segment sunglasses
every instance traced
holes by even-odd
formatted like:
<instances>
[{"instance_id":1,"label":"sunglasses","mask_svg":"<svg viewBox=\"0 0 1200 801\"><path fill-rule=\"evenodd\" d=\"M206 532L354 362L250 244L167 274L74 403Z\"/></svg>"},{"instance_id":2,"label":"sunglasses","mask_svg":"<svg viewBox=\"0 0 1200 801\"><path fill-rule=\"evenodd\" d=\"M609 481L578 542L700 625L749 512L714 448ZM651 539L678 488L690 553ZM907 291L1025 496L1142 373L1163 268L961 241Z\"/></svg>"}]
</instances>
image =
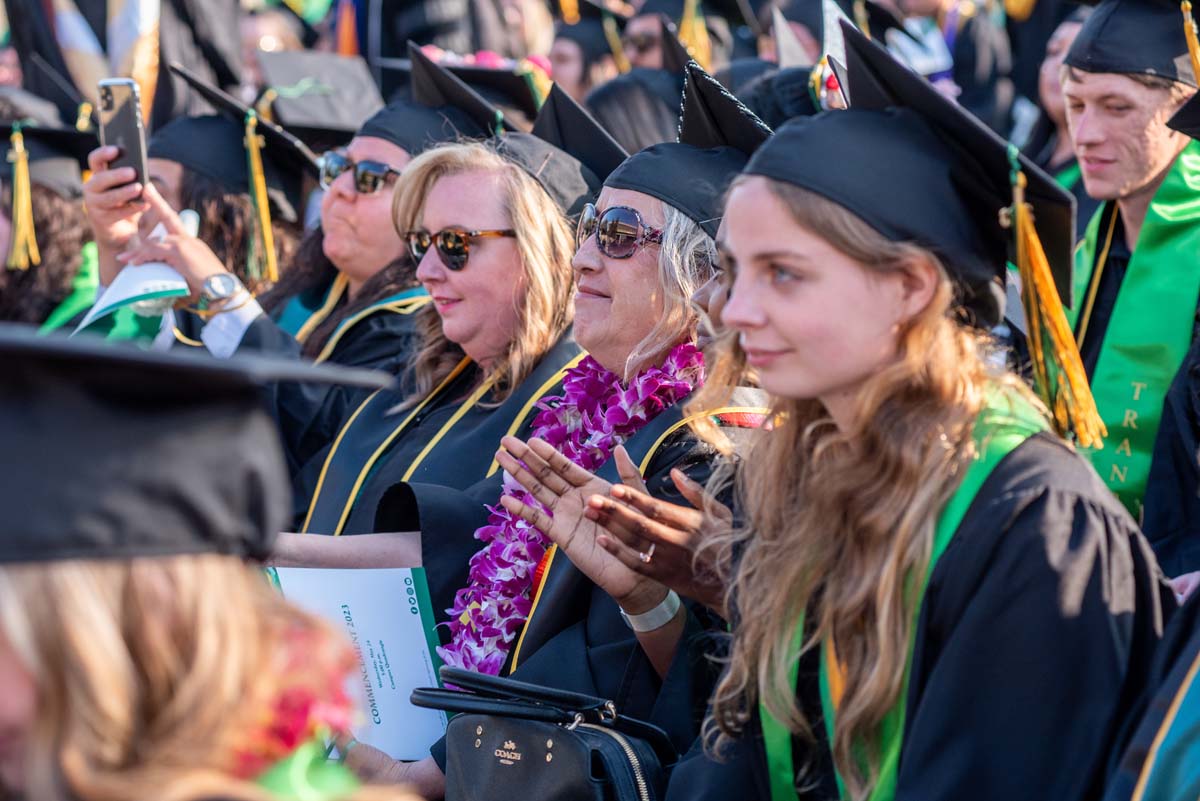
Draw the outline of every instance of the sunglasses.
<instances>
[{"instance_id":1,"label":"sunglasses","mask_svg":"<svg viewBox=\"0 0 1200 801\"><path fill-rule=\"evenodd\" d=\"M383 189L391 180L400 175L399 171L381 162L373 161L354 161L345 154L337 151L328 151L321 156L319 162L320 166L319 179L321 188L328 190L336 179L348 170L353 169L355 191L360 194L367 195L376 193Z\"/></svg>"},{"instance_id":2,"label":"sunglasses","mask_svg":"<svg viewBox=\"0 0 1200 801\"><path fill-rule=\"evenodd\" d=\"M436 233L431 233L424 231L411 231L403 235L414 260L419 263L431 246L435 246L440 260L445 267L453 271L461 271L466 265L470 250L470 239L516 237L516 232L510 229L498 230L480 230L468 231L457 229L445 229Z\"/></svg>"},{"instance_id":3,"label":"sunglasses","mask_svg":"<svg viewBox=\"0 0 1200 801\"><path fill-rule=\"evenodd\" d=\"M631 49L640 54L644 54L658 46L660 42L660 37L649 33L636 34L625 35L621 40L622 46L626 49Z\"/></svg>"},{"instance_id":4,"label":"sunglasses","mask_svg":"<svg viewBox=\"0 0 1200 801\"><path fill-rule=\"evenodd\" d=\"M599 213L594 205L589 203L584 207L578 222L576 239L578 250L594 233L601 254L614 259L627 259L632 257L645 244L661 244L663 231L646 226L638 210L624 206L612 206Z\"/></svg>"}]
</instances>

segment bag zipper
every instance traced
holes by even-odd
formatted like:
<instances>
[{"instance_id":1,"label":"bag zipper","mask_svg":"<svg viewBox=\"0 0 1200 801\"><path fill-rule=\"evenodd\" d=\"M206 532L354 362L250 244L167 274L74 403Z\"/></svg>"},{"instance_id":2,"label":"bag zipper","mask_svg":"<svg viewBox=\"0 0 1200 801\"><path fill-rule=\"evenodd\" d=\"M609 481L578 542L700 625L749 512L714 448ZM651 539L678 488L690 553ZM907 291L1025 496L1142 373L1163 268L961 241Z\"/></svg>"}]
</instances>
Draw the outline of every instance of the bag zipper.
<instances>
[{"instance_id":1,"label":"bag zipper","mask_svg":"<svg viewBox=\"0 0 1200 801\"><path fill-rule=\"evenodd\" d=\"M601 732L615 740L624 752L632 768L639 798L643 801L651 801L648 785L644 776L639 758L629 741L620 733L610 728L598 725L586 723L578 723L579 727L583 727Z\"/></svg>"}]
</instances>

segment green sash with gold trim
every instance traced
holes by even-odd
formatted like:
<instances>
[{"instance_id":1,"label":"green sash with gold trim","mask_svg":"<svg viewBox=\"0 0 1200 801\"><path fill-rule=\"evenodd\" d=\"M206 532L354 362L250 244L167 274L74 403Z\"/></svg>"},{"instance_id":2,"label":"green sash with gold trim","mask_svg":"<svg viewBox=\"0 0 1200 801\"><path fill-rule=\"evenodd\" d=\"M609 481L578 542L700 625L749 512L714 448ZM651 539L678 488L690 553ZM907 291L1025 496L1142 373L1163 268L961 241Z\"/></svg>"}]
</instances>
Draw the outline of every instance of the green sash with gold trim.
<instances>
[{"instance_id":1,"label":"green sash with gold trim","mask_svg":"<svg viewBox=\"0 0 1200 801\"><path fill-rule=\"evenodd\" d=\"M1107 326L1090 385L1108 434L1102 449L1081 449L1116 496L1139 519L1165 396L1191 345L1200 288L1200 142L1191 142L1177 159L1151 202ZM1092 219L1075 259L1075 308L1066 312L1077 336L1104 266L1096 268L1097 254L1103 255L1109 227L1115 224L1116 203L1107 201ZM1086 324L1096 326L1094 317Z\"/></svg>"}]
</instances>

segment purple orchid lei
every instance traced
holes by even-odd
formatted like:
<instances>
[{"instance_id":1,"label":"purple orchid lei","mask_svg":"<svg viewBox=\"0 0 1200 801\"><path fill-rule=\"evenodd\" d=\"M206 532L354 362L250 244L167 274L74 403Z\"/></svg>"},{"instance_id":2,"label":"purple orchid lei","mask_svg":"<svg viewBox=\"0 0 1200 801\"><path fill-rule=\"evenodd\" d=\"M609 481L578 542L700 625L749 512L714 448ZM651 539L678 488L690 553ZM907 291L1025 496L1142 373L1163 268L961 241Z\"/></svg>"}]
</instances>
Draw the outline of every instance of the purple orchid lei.
<instances>
[{"instance_id":1,"label":"purple orchid lei","mask_svg":"<svg viewBox=\"0 0 1200 801\"><path fill-rule=\"evenodd\" d=\"M592 472L609 460L616 447L622 444L663 411L679 402L704 380L703 353L688 341L673 348L662 365L645 369L625 387L619 377L588 356L564 375L562 395L544 398L537 406L542 410L534 420L532 436L546 441L574 463ZM538 530L498 505L489 506L489 521L473 535L485 545L470 559L469 584L457 592L450 613L451 644L437 649L445 664L497 676L531 610L534 574L548 547L548 541ZM505 473L503 494L550 512Z\"/></svg>"}]
</instances>

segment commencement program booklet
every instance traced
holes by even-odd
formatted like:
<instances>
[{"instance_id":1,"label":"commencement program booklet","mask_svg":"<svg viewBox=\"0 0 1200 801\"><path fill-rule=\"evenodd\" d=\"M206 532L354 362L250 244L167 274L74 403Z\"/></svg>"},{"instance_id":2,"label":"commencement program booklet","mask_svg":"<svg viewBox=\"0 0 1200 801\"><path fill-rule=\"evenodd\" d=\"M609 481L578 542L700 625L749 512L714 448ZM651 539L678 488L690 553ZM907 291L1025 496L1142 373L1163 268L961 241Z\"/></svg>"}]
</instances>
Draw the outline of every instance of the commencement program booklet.
<instances>
[{"instance_id":1,"label":"commencement program booklet","mask_svg":"<svg viewBox=\"0 0 1200 801\"><path fill-rule=\"evenodd\" d=\"M360 672L352 680L352 690L366 716L353 732L354 739L377 748L399 760L419 760L428 756L430 746L446 733L447 718L445 712L415 707L409 701L414 688L440 686L438 671L441 664L435 649L439 643L426 580L422 568L368 569L275 568L274 573L285 598L328 621L348 636L360 660Z\"/></svg>"}]
</instances>

